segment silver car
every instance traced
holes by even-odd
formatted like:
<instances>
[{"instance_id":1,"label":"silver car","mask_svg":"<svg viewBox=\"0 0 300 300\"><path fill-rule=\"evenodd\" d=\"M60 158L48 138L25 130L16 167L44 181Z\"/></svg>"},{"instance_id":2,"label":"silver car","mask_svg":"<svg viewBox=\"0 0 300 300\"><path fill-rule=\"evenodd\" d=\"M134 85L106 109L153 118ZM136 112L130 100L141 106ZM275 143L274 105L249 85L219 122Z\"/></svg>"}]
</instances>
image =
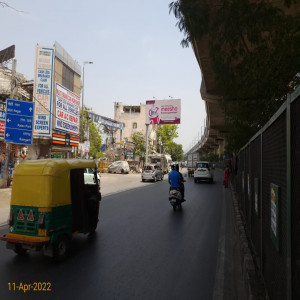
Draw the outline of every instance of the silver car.
<instances>
[{"instance_id":1,"label":"silver car","mask_svg":"<svg viewBox=\"0 0 300 300\"><path fill-rule=\"evenodd\" d=\"M164 176L164 173L162 169L157 165L147 165L149 166L145 166L142 172L141 177L143 182L146 180L151 180L155 182L158 180L163 180Z\"/></svg>"}]
</instances>

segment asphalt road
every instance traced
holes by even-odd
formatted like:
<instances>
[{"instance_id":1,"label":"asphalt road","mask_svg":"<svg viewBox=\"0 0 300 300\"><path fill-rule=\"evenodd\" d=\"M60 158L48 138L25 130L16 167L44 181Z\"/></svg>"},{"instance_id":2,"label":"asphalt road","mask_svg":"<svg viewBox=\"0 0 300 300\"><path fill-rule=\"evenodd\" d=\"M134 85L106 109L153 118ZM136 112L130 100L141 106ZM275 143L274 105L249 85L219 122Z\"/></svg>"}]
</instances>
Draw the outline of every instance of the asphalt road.
<instances>
[{"instance_id":1,"label":"asphalt road","mask_svg":"<svg viewBox=\"0 0 300 300\"><path fill-rule=\"evenodd\" d=\"M57 263L39 253L30 253L24 257L18 257L13 251L5 249L5 243L0 242L0 299L47 299L202 299L212 299L216 285L222 288L223 284L217 284L220 265L219 256L219 246L222 212L224 205L224 191L221 185L221 173L218 173L214 184L203 183L195 184L192 178L186 178L186 200L181 211L174 212L168 202L168 186L167 179L161 182L144 184L138 188L103 197L100 208L100 224L94 236L80 235L73 238L71 255L65 262ZM26 292L13 290L15 285L33 284L34 282L49 283L47 287L51 286L51 291L35 291ZM2 226L0 234L7 233L7 228ZM218 281L224 283L222 278Z\"/></svg>"}]
</instances>

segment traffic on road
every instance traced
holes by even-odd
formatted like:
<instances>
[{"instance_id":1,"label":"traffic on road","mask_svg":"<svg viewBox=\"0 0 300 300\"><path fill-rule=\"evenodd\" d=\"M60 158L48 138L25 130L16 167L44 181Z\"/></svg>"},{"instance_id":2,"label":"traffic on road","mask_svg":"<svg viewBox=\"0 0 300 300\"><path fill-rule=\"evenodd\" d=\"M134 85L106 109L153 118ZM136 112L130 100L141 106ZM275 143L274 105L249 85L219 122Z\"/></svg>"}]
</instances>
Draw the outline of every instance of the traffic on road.
<instances>
[{"instance_id":1,"label":"traffic on road","mask_svg":"<svg viewBox=\"0 0 300 300\"><path fill-rule=\"evenodd\" d=\"M74 235L70 242L69 255L63 262L56 262L38 252L29 252L19 255L7 249L4 242L0 242L0 282L2 299L13 299L20 294L37 295L46 299L81 299L85 296L94 299L212 299L216 291L224 293L217 280L218 269L220 229L224 224L224 196L221 184L221 173L215 177L215 183L195 185L192 178L188 178L184 169L183 173L186 179L186 202L181 211L174 212L168 202L169 185L166 179L158 182L151 181L142 182L140 174L101 174L101 187L103 195L100 206L98 226L94 234ZM9 225L0 227L0 234L4 236L9 230ZM227 289L233 290L236 281L228 281ZM38 284L46 289L38 289Z\"/></svg>"}]
</instances>

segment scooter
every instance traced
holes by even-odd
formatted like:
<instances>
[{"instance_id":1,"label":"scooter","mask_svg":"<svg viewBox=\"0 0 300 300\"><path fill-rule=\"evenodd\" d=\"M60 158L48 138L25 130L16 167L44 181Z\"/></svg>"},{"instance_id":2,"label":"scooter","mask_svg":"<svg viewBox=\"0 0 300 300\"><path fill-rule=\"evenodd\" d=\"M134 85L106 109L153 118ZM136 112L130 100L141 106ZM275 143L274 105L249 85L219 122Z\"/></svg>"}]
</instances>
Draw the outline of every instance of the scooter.
<instances>
[{"instance_id":1,"label":"scooter","mask_svg":"<svg viewBox=\"0 0 300 300\"><path fill-rule=\"evenodd\" d=\"M178 210L176 209L181 210L182 208L182 206L181 205L183 201L182 200L182 195L178 188L171 188L169 194L169 199L170 203L172 206L174 211Z\"/></svg>"}]
</instances>

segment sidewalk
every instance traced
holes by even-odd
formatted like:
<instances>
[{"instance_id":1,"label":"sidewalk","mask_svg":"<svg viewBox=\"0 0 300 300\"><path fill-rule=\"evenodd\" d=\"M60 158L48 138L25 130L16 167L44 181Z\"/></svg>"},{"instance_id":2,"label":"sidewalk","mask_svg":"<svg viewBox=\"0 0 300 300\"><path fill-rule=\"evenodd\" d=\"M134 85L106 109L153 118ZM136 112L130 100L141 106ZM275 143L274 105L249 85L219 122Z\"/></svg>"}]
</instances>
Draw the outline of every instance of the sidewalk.
<instances>
[{"instance_id":1,"label":"sidewalk","mask_svg":"<svg viewBox=\"0 0 300 300\"><path fill-rule=\"evenodd\" d=\"M6 224L7 224L9 217L10 204L11 192L11 187L8 188L0 189L0 226Z\"/></svg>"}]
</instances>

